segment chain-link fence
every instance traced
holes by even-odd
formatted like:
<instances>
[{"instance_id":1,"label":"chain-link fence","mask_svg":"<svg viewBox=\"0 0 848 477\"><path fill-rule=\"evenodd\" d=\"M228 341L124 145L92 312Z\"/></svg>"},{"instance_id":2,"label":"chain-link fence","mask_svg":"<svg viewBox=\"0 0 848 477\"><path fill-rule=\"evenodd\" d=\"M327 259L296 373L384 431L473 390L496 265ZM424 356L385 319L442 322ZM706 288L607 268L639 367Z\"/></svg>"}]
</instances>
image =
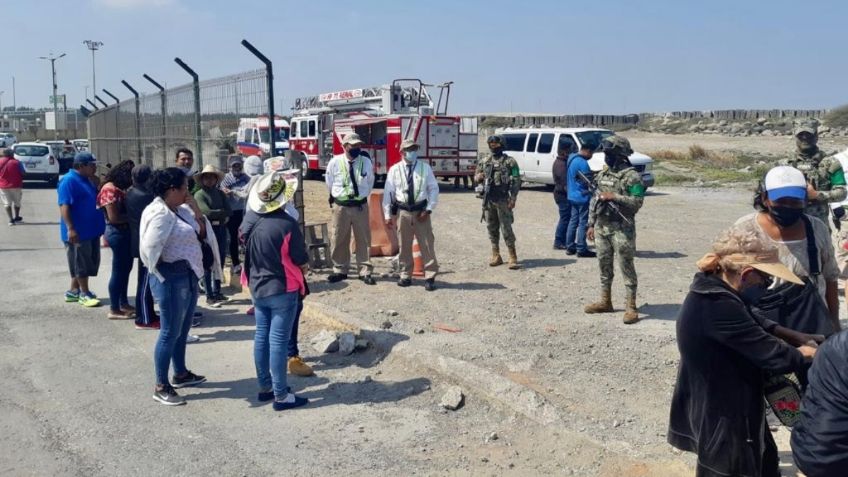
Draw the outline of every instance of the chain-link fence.
<instances>
[{"instance_id":1,"label":"chain-link fence","mask_svg":"<svg viewBox=\"0 0 848 477\"><path fill-rule=\"evenodd\" d=\"M209 163L224 170L227 156L236 150L239 122L241 118L253 118L267 114L268 91L266 70L261 69L223 77L201 81L197 85L199 95L195 95L195 83L189 83L162 91L143 95L123 101L119 104L95 111L88 117L90 132L90 148L100 161L111 164L130 159L137 163L146 163L154 167L164 167L173 163L177 150L184 147L194 151L196 168Z\"/></svg>"}]
</instances>

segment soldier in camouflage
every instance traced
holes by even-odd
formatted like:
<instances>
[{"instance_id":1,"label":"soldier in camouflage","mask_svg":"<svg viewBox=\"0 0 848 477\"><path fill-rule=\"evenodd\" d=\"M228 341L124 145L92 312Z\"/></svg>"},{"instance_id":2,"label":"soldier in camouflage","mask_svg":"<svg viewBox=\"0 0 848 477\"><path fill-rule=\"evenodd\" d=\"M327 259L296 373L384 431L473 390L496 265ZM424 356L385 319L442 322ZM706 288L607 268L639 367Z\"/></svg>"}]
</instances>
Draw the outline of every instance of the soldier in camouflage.
<instances>
[{"instance_id":1,"label":"soldier in camouflage","mask_svg":"<svg viewBox=\"0 0 848 477\"><path fill-rule=\"evenodd\" d=\"M504 153L505 141L501 135L490 136L487 141L491 154L478 162L475 174L475 182L479 185L483 185L488 179L489 183L488 202L484 206L484 212L489 236L492 246L492 256L489 266L496 266L504 264L499 250L500 235L502 234L509 253L509 269L520 269L515 248L515 236L512 229L513 213L520 187L520 172L517 162L511 157Z\"/></svg>"},{"instance_id":2,"label":"soldier in camouflage","mask_svg":"<svg viewBox=\"0 0 848 477\"><path fill-rule=\"evenodd\" d=\"M630 163L628 157L633 152L627 139L620 136L610 136L602 141L601 145L605 154L606 167L596 175L597 192L591 201L587 235L590 240L594 240L599 264L602 289L600 301L586 306L585 312L590 314L612 312L611 290L614 274L614 257L618 254L619 265L627 289L625 314L623 319L625 324L637 323L639 317L636 304L637 278L634 263L636 231L635 226L635 215L642 206L645 190L641 176ZM608 204L613 203L618 206L618 211Z\"/></svg>"},{"instance_id":3,"label":"soldier in camouflage","mask_svg":"<svg viewBox=\"0 0 848 477\"><path fill-rule=\"evenodd\" d=\"M817 123L813 121L805 121L796 126L794 133L796 141L796 151L793 157L782 164L794 167L804 173L808 183L807 205L804 213L818 218L826 224L830 225L829 214L830 207L829 203L843 201L846 197L846 181L842 167L838 159L832 156L828 156L817 147Z\"/></svg>"}]
</instances>

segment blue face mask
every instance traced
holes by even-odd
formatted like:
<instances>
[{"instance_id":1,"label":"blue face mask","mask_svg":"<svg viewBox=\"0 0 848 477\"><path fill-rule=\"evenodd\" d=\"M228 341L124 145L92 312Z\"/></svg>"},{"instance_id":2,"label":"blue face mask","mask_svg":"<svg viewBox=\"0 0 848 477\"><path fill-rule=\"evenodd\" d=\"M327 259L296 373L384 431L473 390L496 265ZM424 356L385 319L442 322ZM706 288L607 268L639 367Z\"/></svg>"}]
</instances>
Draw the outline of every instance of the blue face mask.
<instances>
[{"instance_id":1,"label":"blue face mask","mask_svg":"<svg viewBox=\"0 0 848 477\"><path fill-rule=\"evenodd\" d=\"M405 151L404 154L404 159L408 162L414 162L417 158L417 151Z\"/></svg>"},{"instance_id":2,"label":"blue face mask","mask_svg":"<svg viewBox=\"0 0 848 477\"><path fill-rule=\"evenodd\" d=\"M359 156L361 152L361 148L351 148L348 150L348 154L349 154L351 158L355 159Z\"/></svg>"}]
</instances>

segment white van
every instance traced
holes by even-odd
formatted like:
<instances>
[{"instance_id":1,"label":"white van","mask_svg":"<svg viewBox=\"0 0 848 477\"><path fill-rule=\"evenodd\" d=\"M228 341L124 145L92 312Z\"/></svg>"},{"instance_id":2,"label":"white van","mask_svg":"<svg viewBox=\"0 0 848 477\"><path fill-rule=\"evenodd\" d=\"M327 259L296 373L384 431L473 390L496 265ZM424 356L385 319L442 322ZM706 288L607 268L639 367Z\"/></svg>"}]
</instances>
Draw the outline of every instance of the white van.
<instances>
[{"instance_id":1,"label":"white van","mask_svg":"<svg viewBox=\"0 0 848 477\"><path fill-rule=\"evenodd\" d=\"M596 128L508 128L496 132L504 137L508 154L517 160L522 176L522 180L526 182L554 185L552 167L558 150L561 145L567 147L572 152L578 151L583 144L588 144L593 150L597 149L603 139L614 134L612 130ZM652 173L652 157L635 152L629 156L631 164L641 174L644 185L649 188L654 185L654 177ZM590 168L594 171L600 171L604 164L604 152L595 152L589 162Z\"/></svg>"}]
</instances>

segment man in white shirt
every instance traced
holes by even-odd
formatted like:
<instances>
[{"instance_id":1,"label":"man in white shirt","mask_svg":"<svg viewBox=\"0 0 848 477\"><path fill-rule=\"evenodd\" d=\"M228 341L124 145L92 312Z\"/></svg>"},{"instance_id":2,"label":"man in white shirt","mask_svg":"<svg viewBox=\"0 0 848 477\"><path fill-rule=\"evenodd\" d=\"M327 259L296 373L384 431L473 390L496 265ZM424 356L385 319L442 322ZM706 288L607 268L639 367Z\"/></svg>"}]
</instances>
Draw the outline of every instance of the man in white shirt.
<instances>
[{"instance_id":1,"label":"man in white shirt","mask_svg":"<svg viewBox=\"0 0 848 477\"><path fill-rule=\"evenodd\" d=\"M383 211L386 225L393 226L397 223L400 246L399 261L400 275L399 286L404 287L411 285L411 273L413 269L413 238L417 240L424 264L425 288L429 292L435 289L434 279L438 269L434 246L434 238L430 216L438 201L439 187L430 165L424 161L417 159L418 146L413 139L405 139L400 146L403 160L391 167L388 172L384 188Z\"/></svg>"},{"instance_id":2,"label":"man in white shirt","mask_svg":"<svg viewBox=\"0 0 848 477\"><path fill-rule=\"evenodd\" d=\"M364 143L356 133L350 133L343 138L342 143L345 153L334 157L328 164L325 175L326 184L329 192L331 205L335 205L332 218L333 232L331 247L331 259L333 263L333 272L327 279L332 283L347 279L347 274L350 263L350 247L351 229L356 243L355 255L360 279L368 285L377 284L372 276L373 267L370 261L370 245L371 239L367 201L374 183L374 172L372 163L368 157L362 154L361 147Z\"/></svg>"}]
</instances>

